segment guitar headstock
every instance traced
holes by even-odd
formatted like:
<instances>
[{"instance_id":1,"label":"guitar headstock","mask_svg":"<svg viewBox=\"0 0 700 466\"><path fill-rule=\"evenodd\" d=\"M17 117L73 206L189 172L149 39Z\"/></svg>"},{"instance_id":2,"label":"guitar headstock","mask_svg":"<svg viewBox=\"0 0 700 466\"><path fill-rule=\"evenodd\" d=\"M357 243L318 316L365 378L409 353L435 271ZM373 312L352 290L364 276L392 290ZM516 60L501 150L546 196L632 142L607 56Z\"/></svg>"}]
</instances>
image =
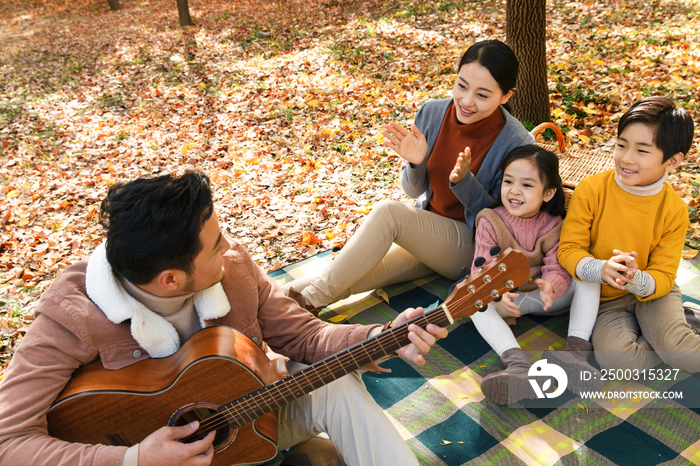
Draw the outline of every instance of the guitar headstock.
<instances>
[{"instance_id":1,"label":"guitar headstock","mask_svg":"<svg viewBox=\"0 0 700 466\"><path fill-rule=\"evenodd\" d=\"M530 266L526 257L519 251L508 248L493 261L481 270L456 285L452 292L442 304L448 308L450 314L455 318L471 315L480 310L485 309L488 303L497 299L505 293L527 282L530 274Z\"/></svg>"}]
</instances>

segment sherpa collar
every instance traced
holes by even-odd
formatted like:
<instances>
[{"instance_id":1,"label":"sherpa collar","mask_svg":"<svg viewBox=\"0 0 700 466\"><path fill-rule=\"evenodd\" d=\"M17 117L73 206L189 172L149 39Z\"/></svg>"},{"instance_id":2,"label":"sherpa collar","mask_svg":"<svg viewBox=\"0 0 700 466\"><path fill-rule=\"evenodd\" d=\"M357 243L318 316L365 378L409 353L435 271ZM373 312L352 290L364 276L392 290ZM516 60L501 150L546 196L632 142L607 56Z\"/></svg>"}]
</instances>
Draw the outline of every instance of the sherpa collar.
<instances>
[{"instance_id":1,"label":"sherpa collar","mask_svg":"<svg viewBox=\"0 0 700 466\"><path fill-rule=\"evenodd\" d=\"M109 320L116 324L123 322L127 319L131 319L131 335L150 356L156 358L166 357L176 352L180 346L180 340L175 327L162 317L150 310L126 292L114 273L106 257L105 242L95 249L89 260L86 275L86 288L89 298L102 310ZM193 295L194 304L201 326L205 327L205 321L223 317L230 311L231 306L220 282L215 285Z\"/></svg>"}]
</instances>

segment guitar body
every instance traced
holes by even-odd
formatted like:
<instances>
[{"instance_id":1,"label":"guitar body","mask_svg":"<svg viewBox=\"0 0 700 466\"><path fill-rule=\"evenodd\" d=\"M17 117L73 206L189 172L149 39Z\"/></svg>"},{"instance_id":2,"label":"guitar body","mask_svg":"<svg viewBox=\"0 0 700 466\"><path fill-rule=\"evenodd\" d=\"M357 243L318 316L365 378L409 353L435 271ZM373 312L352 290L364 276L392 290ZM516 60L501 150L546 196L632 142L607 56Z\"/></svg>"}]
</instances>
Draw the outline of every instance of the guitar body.
<instances>
[{"instance_id":1,"label":"guitar body","mask_svg":"<svg viewBox=\"0 0 700 466\"><path fill-rule=\"evenodd\" d=\"M266 355L245 336L228 327L210 327L197 332L172 356L161 359L148 359L116 371L105 370L99 360L78 369L47 414L49 434L65 441L82 443L130 446L140 442L154 431L166 425L183 425L209 416L211 411L228 402L259 389L278 375ZM230 465L263 462L273 458L277 453L277 413L272 411L235 430L226 425L217 431L213 465Z\"/></svg>"}]
</instances>

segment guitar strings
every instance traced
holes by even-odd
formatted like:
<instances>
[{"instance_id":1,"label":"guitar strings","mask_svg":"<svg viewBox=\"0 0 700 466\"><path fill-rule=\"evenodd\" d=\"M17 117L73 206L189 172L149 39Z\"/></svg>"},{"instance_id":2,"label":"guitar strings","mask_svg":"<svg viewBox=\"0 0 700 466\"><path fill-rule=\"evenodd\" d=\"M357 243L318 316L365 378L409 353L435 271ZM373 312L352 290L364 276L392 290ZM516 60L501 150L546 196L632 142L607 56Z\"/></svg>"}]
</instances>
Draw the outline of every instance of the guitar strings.
<instances>
[{"instance_id":1,"label":"guitar strings","mask_svg":"<svg viewBox=\"0 0 700 466\"><path fill-rule=\"evenodd\" d=\"M313 371L306 370L288 382L295 382L302 393L295 393L285 384L279 385L273 384L262 388L250 395L230 403L231 407L224 405L223 410L201 422L200 429L208 432L231 424L224 416L229 415L238 427L253 421L267 412L275 410L265 398L266 393L271 395L271 400L278 408L301 395L320 387L331 381L325 381L323 375L319 373L322 368L326 370L331 377L342 376L353 371L347 369L352 359L357 369L361 366L350 353L346 351L318 366L309 366L314 368ZM371 351L377 351L377 347L387 354L382 341L394 339L399 348L404 345L396 339L397 333L401 333L403 338L408 333L406 324L405 328L398 327L397 331L376 337L366 343L361 344L360 348ZM424 321L434 317L442 317L446 320L444 313L439 313L440 307L422 316ZM458 306L473 298L476 293L456 299L451 305ZM282 404L271 392L276 390L283 400ZM268 410L257 408L263 403L268 406ZM343 370L344 374L338 373L339 368ZM319 387L315 386L316 382L320 382ZM300 384L306 382L305 388ZM315 376L311 380L308 375ZM286 394L281 391L286 388ZM304 380L299 381L302 375Z\"/></svg>"},{"instance_id":2,"label":"guitar strings","mask_svg":"<svg viewBox=\"0 0 700 466\"><path fill-rule=\"evenodd\" d=\"M293 380L301 390L300 394L295 394L287 387L283 385L263 387L262 392L248 398L235 402L231 406L203 421L198 432L202 430L211 431L229 425L225 418L226 413L240 426L253 421L266 412L252 405L262 406L262 401L268 407L267 412L275 410L265 398L266 393L271 395L271 401L279 407L293 399L306 393L299 381L298 377ZM326 382L323 375L319 373L320 369L324 369L329 373L325 376L326 380L329 375L335 379L339 376L343 376L352 371L347 369L351 359L357 368L362 367L350 353L340 355L321 365L317 366L315 371L306 371L302 374L307 388L316 389L316 383L320 382L319 387L331 381ZM396 340L397 331L377 338L361 346L366 351L376 351L378 346L386 353L382 340ZM281 405L279 400L271 393L275 389L284 401ZM457 299L455 303L463 302L465 299ZM407 329L401 329L401 333L407 333ZM404 345L397 341L398 348ZM437 318L445 315L437 313ZM344 373L337 372L340 367ZM286 394L280 390L286 388ZM433 317L429 314L424 317ZM309 375L316 377L310 379Z\"/></svg>"},{"instance_id":3,"label":"guitar strings","mask_svg":"<svg viewBox=\"0 0 700 466\"><path fill-rule=\"evenodd\" d=\"M227 413L240 426L256 419L266 411L255 406L267 405L269 412L306 393L322 386L329 382L354 370L347 368L353 365L358 368L375 359L370 352L383 352L385 356L393 349L386 349L387 342L397 349L407 343L407 324L404 328L398 327L396 331L381 335L358 345L354 352L364 351L366 356L358 357L347 350L324 362L304 370L288 382L295 382L300 390L297 392L287 384L272 384L229 404L222 406L223 410L219 413L208 418L202 422L199 430L206 429L217 429L230 423L223 418ZM433 319L439 315L426 314L418 318L424 320ZM266 401L266 397L270 397L270 401ZM401 337L405 341L398 341ZM280 404L280 397L284 400ZM365 357L369 360L363 361Z\"/></svg>"},{"instance_id":4,"label":"guitar strings","mask_svg":"<svg viewBox=\"0 0 700 466\"><path fill-rule=\"evenodd\" d=\"M240 426L257 419L261 415L265 413L265 409L256 408L264 403L270 412L308 392L329 383L331 378L335 379L353 371L347 368L354 365L358 368L366 364L364 359L354 357L353 353L346 351L325 362L301 371L290 382L295 382L299 393L288 384L272 384L231 403L231 406L222 405L223 410L201 422L199 430L215 430L230 423L223 418L226 413ZM386 349L387 343L398 348L404 345L399 339L407 340L407 326L390 333L378 336L358 346L355 351L363 350L369 363L373 359L371 353L382 352L386 355L392 351ZM433 316L426 313L421 319L426 320ZM270 401L265 400L266 395L270 397ZM325 374L321 373L325 369Z\"/></svg>"},{"instance_id":5,"label":"guitar strings","mask_svg":"<svg viewBox=\"0 0 700 466\"><path fill-rule=\"evenodd\" d=\"M338 365L337 363L335 368L331 364L340 362L340 368L348 366L342 362L343 358L348 359L344 353L334 358L331 362L325 363L326 369L333 378L337 378L335 375ZM288 397L289 395L293 399L299 396L288 390L287 395L286 395L281 392L279 386L274 386L278 391L279 395L281 395L285 403L289 402ZM473 298L476 293L472 293L471 295L466 295L460 298L456 299L452 305L460 305ZM309 386L313 389L318 388L314 386L316 380L312 381L309 380L306 373L303 373ZM380 339L376 339L368 344L364 344L360 347L363 349L376 343L380 344L382 347ZM243 412L249 419L253 420L256 418L249 415L250 409L243 408ZM253 396L250 400L247 401L260 403L255 398L262 398L265 393L260 393L257 397ZM323 385L326 383L321 375L317 375L317 380ZM296 379L292 380L297 383L303 394L304 390ZM395 337L396 332L387 334L387 337ZM357 361L353 361L357 367L360 367L364 364L357 363ZM269 402L263 400L270 410L271 410ZM347 355L354 360L352 356L352 352L348 352ZM273 401L280 407L279 401L273 399ZM352 371L345 370L345 374L339 374L344 375ZM496 277L501 274L498 271L494 277ZM489 286L486 283L478 289L480 290L483 286ZM309 372L313 375L317 371ZM254 406L251 410L255 411ZM288 387L280 387L284 389ZM399 347L402 346L399 342ZM370 356L370 363L372 358ZM429 313L424 316L430 315ZM321 366L317 367L321 369ZM386 351L384 351L385 355Z\"/></svg>"},{"instance_id":6,"label":"guitar strings","mask_svg":"<svg viewBox=\"0 0 700 466\"><path fill-rule=\"evenodd\" d=\"M325 378L331 377L337 379L369 363L374 359L370 353L382 351L386 355L394 350L385 350L385 344L396 345L396 349L406 345L400 339L407 340L408 330L408 324L403 324L394 331L383 334L359 345L355 350L363 349L370 361L363 364L358 362L351 352L347 350L318 365L313 365L301 371L293 378L282 384L274 383L221 407L221 411L200 422L200 428L193 434L185 439L204 438L199 435L200 431L210 432L235 423L237 428L255 420L266 413L272 411L297 398L328 383L320 372L323 368L327 372ZM424 320L426 326L430 323L444 325L448 322L445 314L440 312L440 307L421 316L420 320ZM457 308L471 300L479 293L475 291L456 299L449 305ZM296 383L299 393L290 388L292 382ZM490 284L486 283L479 287L479 291ZM258 408L264 403L268 408ZM270 396L270 402L265 399L266 395ZM227 421L226 416L230 417L233 422ZM355 369L347 369L354 364ZM279 396L284 401L280 404ZM500 294L505 288L498 290ZM314 383L320 383L317 388ZM276 389L277 395L273 394Z\"/></svg>"}]
</instances>

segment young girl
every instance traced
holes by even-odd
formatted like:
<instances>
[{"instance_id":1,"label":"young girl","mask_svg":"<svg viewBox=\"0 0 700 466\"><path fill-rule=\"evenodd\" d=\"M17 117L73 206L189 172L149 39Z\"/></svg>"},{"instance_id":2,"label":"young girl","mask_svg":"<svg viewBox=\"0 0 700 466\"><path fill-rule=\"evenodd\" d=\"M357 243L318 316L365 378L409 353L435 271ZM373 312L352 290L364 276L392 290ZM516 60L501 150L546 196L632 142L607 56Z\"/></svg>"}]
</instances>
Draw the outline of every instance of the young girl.
<instances>
[{"instance_id":1,"label":"young girl","mask_svg":"<svg viewBox=\"0 0 700 466\"><path fill-rule=\"evenodd\" d=\"M527 398L536 398L528 379L528 373L531 363L501 315L515 316L558 311L571 304L571 309L566 351L543 354L549 363L559 364L567 373L569 389L578 395L581 391L599 388L601 377L586 359L592 347L589 341L597 314L600 289L599 284L576 281L562 268L557 259L560 232L565 210L565 198L558 170L558 159L556 155L535 145L527 145L512 150L503 161L503 180L496 208L482 210L476 217L475 256L486 258L485 266L494 259L488 255L492 246L497 245L504 249L509 247L520 250L528 258L532 282L519 287L518 293L505 293L499 303L490 303L486 310L471 316L477 329L507 366L506 370L486 376L481 383L481 390L487 398L499 404L511 404ZM579 380L582 369L599 376L587 382ZM478 271L478 267L472 266L472 273Z\"/></svg>"},{"instance_id":2,"label":"young girl","mask_svg":"<svg viewBox=\"0 0 700 466\"><path fill-rule=\"evenodd\" d=\"M409 196L419 199L415 208L397 201L384 201L378 204L331 264L317 276L302 277L285 285L288 294L309 310L319 310L329 304L353 294L426 276L436 272L455 280L460 277L460 268L471 263L473 255L473 225L476 214L482 209L492 205L499 191L502 178L501 161L511 149L535 141L531 134L503 107L515 91L518 66L517 58L507 45L497 40L487 40L472 45L461 58L452 98L426 102L420 109L410 132L393 122L385 127L386 146L397 152L405 161L400 178L402 187Z\"/></svg>"}]
</instances>

